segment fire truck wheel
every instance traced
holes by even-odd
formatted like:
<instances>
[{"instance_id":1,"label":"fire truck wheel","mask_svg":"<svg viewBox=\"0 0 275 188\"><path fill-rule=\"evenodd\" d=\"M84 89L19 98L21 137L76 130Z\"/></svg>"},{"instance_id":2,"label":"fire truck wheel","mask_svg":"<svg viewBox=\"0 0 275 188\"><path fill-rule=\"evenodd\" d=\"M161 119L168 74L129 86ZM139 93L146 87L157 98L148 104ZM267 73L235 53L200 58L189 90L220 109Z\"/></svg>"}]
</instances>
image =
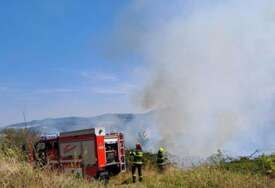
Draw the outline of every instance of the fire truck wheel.
<instances>
[{"instance_id":1,"label":"fire truck wheel","mask_svg":"<svg viewBox=\"0 0 275 188\"><path fill-rule=\"evenodd\" d=\"M99 175L99 181L103 182L104 184L108 184L109 180L109 175L107 171L103 171L105 172L100 172Z\"/></svg>"}]
</instances>

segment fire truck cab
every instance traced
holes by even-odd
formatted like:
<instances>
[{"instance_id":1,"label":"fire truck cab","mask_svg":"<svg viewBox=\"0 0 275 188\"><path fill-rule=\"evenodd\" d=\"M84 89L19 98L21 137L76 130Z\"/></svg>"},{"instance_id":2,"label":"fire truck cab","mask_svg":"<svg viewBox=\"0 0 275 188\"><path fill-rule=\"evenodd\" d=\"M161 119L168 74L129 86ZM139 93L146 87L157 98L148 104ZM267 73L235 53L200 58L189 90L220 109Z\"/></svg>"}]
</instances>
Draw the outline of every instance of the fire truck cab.
<instances>
[{"instance_id":1,"label":"fire truck cab","mask_svg":"<svg viewBox=\"0 0 275 188\"><path fill-rule=\"evenodd\" d=\"M125 158L124 139L122 133L116 133L106 134L104 128L93 128L91 129L80 130L68 132L63 132L55 138L45 139L41 139L35 146L35 157L36 161L42 161L44 165L48 165L52 168L58 169L65 173L73 173L88 179L112 175L115 175L126 170Z\"/></svg>"},{"instance_id":2,"label":"fire truck cab","mask_svg":"<svg viewBox=\"0 0 275 188\"><path fill-rule=\"evenodd\" d=\"M58 147L58 140L56 135L50 135L52 136L47 135L49 136L42 136L38 142L34 145L34 150L32 159L35 159L35 165L41 166L50 165L51 168L57 168L58 166L58 160L59 156Z\"/></svg>"}]
</instances>

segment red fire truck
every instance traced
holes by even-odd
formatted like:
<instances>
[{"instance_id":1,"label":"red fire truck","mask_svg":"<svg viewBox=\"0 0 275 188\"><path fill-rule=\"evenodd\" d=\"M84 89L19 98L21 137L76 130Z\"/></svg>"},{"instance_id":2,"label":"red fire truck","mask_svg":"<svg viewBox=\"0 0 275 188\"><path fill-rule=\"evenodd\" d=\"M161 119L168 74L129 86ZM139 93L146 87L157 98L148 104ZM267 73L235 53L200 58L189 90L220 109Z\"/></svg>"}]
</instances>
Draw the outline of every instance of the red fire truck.
<instances>
[{"instance_id":1,"label":"red fire truck","mask_svg":"<svg viewBox=\"0 0 275 188\"><path fill-rule=\"evenodd\" d=\"M105 134L105 130L102 128L94 128L90 129L59 133L61 134L59 136L42 138L34 147L34 158L36 163L43 166L47 165L52 168L59 170L66 173L74 173L85 178L89 179L93 177L105 177L111 175L115 175L126 170L125 156L124 137L122 133L115 133Z\"/></svg>"}]
</instances>

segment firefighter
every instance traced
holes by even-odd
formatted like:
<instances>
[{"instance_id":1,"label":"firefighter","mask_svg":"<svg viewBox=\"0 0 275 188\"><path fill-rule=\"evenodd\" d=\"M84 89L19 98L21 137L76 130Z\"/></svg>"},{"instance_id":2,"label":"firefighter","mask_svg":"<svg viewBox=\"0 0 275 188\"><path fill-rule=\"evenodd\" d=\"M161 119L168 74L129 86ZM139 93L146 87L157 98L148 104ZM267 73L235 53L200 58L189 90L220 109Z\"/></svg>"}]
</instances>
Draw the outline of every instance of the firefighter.
<instances>
[{"instance_id":1,"label":"firefighter","mask_svg":"<svg viewBox=\"0 0 275 188\"><path fill-rule=\"evenodd\" d=\"M157 165L160 172L163 172L165 170L167 163L167 157L165 155L165 149L162 147L160 147L157 155Z\"/></svg>"},{"instance_id":2,"label":"firefighter","mask_svg":"<svg viewBox=\"0 0 275 188\"><path fill-rule=\"evenodd\" d=\"M138 172L139 178L140 183L143 179L142 172L143 158L143 154L141 144L137 143L139 144L136 144L136 148L134 152L130 152L130 155L133 156L132 173L133 183L137 182L136 181L136 177L135 173L137 168Z\"/></svg>"}]
</instances>

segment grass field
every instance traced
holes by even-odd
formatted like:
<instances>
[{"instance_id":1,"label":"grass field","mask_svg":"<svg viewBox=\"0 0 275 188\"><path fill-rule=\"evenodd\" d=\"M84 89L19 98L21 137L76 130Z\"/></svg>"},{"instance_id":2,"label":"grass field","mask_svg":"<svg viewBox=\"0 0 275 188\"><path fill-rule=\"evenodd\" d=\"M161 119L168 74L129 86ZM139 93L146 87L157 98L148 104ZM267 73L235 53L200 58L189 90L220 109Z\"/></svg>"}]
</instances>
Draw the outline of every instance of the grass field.
<instances>
[{"instance_id":1,"label":"grass field","mask_svg":"<svg viewBox=\"0 0 275 188\"><path fill-rule=\"evenodd\" d=\"M131 181L131 175L129 171L119 174L118 176L112 177L107 185L104 184L95 180L89 181L69 175L59 173L45 169L35 168L26 162L26 156L20 151L17 143L22 143L22 141L15 141L14 136L11 136L9 140L5 139L0 140L0 187L15 188L34 188L38 187L53 188L66 188L77 187L81 188L108 187L127 187L140 188L144 187L153 188L183 187L205 188L209 187L226 188L252 188L257 187L262 188L271 187L275 187L275 181L274 174L275 170L274 166L275 162L275 156L261 156L252 160L247 158L243 158L229 162L220 161L214 165L203 165L187 169L180 169L171 165L162 175L156 170L155 162L155 155L149 153L145 153L144 180L142 183L133 184Z\"/></svg>"},{"instance_id":2,"label":"grass field","mask_svg":"<svg viewBox=\"0 0 275 188\"><path fill-rule=\"evenodd\" d=\"M123 173L115 177L111 178L108 185L104 185L97 181L93 181L89 182L81 178L78 178L70 175L66 175L44 169L35 169L30 165L19 157L18 156L16 151L11 149L7 152L0 155L0 187L13 187L17 188L26 187L66 188L73 187L87 188L90 187L147 187L151 188L184 187L221 187L225 188L232 187L240 188L263 187L275 187L275 180L268 176L260 173L239 172L219 167L202 166L186 170L181 170L174 167L169 167L164 174L160 174L150 166L146 166L144 172L144 182L133 184L131 181L131 175L129 172Z\"/></svg>"}]
</instances>

